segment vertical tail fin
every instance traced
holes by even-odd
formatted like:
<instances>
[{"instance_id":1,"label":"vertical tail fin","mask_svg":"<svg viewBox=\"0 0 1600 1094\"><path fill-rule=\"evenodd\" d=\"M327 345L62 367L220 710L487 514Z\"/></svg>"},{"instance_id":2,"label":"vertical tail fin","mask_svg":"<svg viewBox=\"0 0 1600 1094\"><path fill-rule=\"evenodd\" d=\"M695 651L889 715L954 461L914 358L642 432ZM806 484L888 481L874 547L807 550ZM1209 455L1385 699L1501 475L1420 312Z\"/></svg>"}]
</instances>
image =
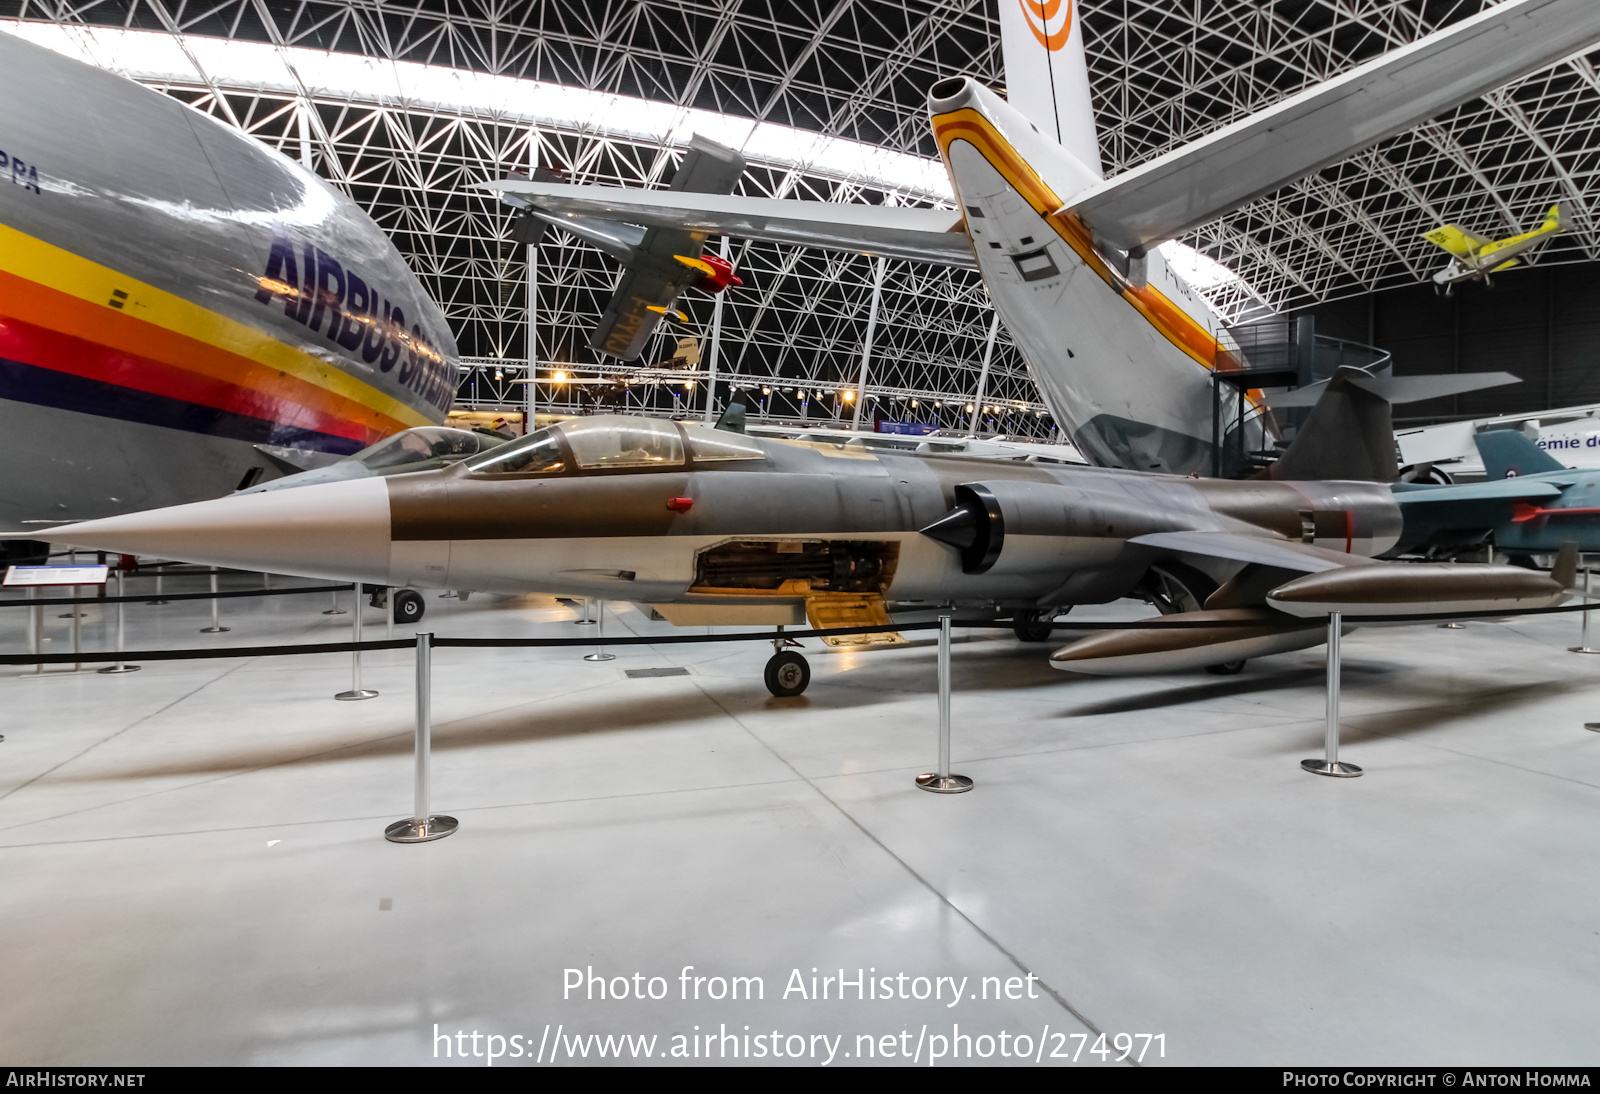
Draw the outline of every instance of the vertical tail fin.
<instances>
[{"instance_id":1,"label":"vertical tail fin","mask_svg":"<svg viewBox=\"0 0 1600 1094\"><path fill-rule=\"evenodd\" d=\"M1517 429L1496 429L1477 434L1474 439L1485 468L1486 478L1493 480L1566 469L1565 465L1537 445Z\"/></svg>"},{"instance_id":2,"label":"vertical tail fin","mask_svg":"<svg viewBox=\"0 0 1600 1094\"><path fill-rule=\"evenodd\" d=\"M1380 394L1367 390L1360 381L1373 379L1360 369L1342 366L1324 388L1309 417L1281 458L1268 469L1268 478L1280 480L1309 480L1330 479L1393 482L1397 477L1397 462L1390 401Z\"/></svg>"},{"instance_id":3,"label":"vertical tail fin","mask_svg":"<svg viewBox=\"0 0 1600 1094\"><path fill-rule=\"evenodd\" d=\"M1091 99L1078 0L998 0L1008 101L1032 123L1057 142L1099 178L1104 174Z\"/></svg>"}]
</instances>

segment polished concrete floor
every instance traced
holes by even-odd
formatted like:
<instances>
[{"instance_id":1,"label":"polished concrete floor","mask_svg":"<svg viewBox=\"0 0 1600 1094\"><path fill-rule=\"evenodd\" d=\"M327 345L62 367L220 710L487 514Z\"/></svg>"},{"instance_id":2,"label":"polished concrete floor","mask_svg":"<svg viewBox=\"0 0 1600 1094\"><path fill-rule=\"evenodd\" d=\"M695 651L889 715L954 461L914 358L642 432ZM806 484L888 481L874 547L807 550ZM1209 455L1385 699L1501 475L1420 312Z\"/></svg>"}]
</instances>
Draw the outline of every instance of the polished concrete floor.
<instances>
[{"instance_id":1,"label":"polished concrete floor","mask_svg":"<svg viewBox=\"0 0 1600 1094\"><path fill-rule=\"evenodd\" d=\"M1297 764L1322 748L1321 651L1264 658L1233 679L1194 674L1119 680L1063 675L1007 632L957 635L954 768L977 782L969 795L935 797L912 784L935 761L935 651L930 641L862 653L808 647L815 678L802 699L773 700L759 681L768 649L755 645L634 645L597 664L575 649L439 650L434 671L433 804L461 827L441 842L401 847L381 837L412 805L412 662L408 650L367 656L371 702L333 702L350 681L349 655L157 662L126 676L0 670L5 699L0 777L0 1060L11 1064L428 1063L464 1049L472 1066L560 1062L587 1049L589 1063L720 1059L747 1048L763 1063L950 1062L1097 1064L1129 1043L1146 1064L1576 1064L1594 1061L1600 997L1600 766L1600 660L1573 654L1576 617L1358 632L1345 639L1345 757L1367 770L1358 780L1316 778ZM320 595L229 601L226 635L203 635L203 602L129 609L130 648L337 641L350 626ZM430 598L427 628L451 636L583 636L567 607L545 598ZM611 633L681 634L622 605L607 620ZM0 608L0 651L23 650L23 612ZM89 608L83 645L104 650L109 612ZM731 977L761 977L761 999L726 998ZM565 986L591 971L609 982L604 1000ZM53 650L69 641L59 608L46 620ZM687 675L629 677L650 668L687 668ZM858 969L881 997L857 999Z\"/></svg>"}]
</instances>

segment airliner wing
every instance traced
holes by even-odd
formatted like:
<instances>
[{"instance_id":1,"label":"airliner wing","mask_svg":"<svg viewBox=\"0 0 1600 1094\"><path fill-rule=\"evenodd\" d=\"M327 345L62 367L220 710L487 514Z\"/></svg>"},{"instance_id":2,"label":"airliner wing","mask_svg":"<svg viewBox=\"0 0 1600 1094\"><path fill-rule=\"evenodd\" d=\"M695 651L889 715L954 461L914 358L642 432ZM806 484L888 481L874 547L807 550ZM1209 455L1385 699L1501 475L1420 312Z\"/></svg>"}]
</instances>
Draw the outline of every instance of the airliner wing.
<instances>
[{"instance_id":1,"label":"airliner wing","mask_svg":"<svg viewBox=\"0 0 1600 1094\"><path fill-rule=\"evenodd\" d=\"M1094 187L1067 203L1096 233L1124 251L1148 246L1180 235L1307 174L1384 139L1407 130L1445 110L1585 50L1600 39L1600 4L1590 0L1508 0L1414 43L1391 52Z\"/></svg>"},{"instance_id":2,"label":"airliner wing","mask_svg":"<svg viewBox=\"0 0 1600 1094\"><path fill-rule=\"evenodd\" d=\"M959 211L935 210L689 193L661 190L638 190L506 179L476 184L481 188L531 197L556 225L562 216L594 217L657 228L812 246L974 269L976 265Z\"/></svg>"}]
</instances>

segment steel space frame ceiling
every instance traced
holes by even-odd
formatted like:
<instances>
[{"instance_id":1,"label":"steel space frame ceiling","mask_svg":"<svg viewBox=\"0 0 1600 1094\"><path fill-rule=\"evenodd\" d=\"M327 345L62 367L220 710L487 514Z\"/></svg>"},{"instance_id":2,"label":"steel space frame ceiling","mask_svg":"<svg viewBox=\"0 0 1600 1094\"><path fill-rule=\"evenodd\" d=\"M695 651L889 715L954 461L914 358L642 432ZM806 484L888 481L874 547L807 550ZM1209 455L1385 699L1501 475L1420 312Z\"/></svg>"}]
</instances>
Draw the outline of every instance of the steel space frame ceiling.
<instances>
[{"instance_id":1,"label":"steel space frame ceiling","mask_svg":"<svg viewBox=\"0 0 1600 1094\"><path fill-rule=\"evenodd\" d=\"M925 92L939 78L960 73L1003 87L995 5L1016 0L520 0L87 0L0 0L0 17L145 29L336 51L542 80L769 121L932 156ZM1424 279L1442 258L1420 234L1443 220L1491 237L1527 229L1547 205L1561 200L1574 231L1537 261L1582 261L1597 258L1596 197L1600 144L1591 134L1600 106L1599 53L1530 77L1221 218L1185 240L1230 267L1270 306L1284 310ZM1369 58L1483 9L1483 0L1081 0L1100 135L1108 173L1120 171ZM466 321L465 352L486 356L522 356L504 283L513 279L503 216L486 205L450 209L439 188L517 158L517 135L488 133L482 120L461 122L308 99L297 108L315 110L316 167L358 197L399 239L459 324ZM929 273L893 263L887 282L906 304L886 329L909 323L924 371L884 388L969 393L986 329L981 290L965 274ZM840 317L845 326L812 336L815 381L836 382L853 376L844 348L863 327L869 263L835 263L774 248L754 251L762 315L782 310L797 328L811 315ZM241 89L236 104L225 73L211 73L211 86L174 90L297 154L287 123L278 134L263 118L290 104ZM469 153L428 164L428 134L450 125L476 127ZM931 324L911 316L932 281L972 307ZM1032 398L1003 333L994 364L1005 398ZM637 169L586 172L597 181L648 182L664 173L646 149L636 149ZM1238 285L1208 291L1227 314L1254 303ZM815 190L819 180L762 179L753 191ZM440 260L418 234L443 229L459 237ZM580 320L596 301L585 299L556 310ZM797 266L816 270L809 285L787 282ZM782 363L768 360L751 373L787 374ZM363 159L389 156L388 178ZM384 140L362 139L363 128L391 130ZM552 253L553 269L584 260ZM582 149L570 149L571 162L595 162ZM868 188L846 199L884 201ZM609 144L600 159L627 160Z\"/></svg>"}]
</instances>

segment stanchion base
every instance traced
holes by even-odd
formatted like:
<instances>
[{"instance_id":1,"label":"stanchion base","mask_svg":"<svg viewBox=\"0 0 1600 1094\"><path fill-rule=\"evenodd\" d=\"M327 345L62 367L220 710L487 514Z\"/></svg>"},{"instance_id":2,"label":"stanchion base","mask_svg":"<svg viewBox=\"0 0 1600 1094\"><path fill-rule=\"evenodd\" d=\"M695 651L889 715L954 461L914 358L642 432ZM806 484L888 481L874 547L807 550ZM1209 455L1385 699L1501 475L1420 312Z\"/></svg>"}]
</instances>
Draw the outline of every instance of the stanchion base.
<instances>
[{"instance_id":1,"label":"stanchion base","mask_svg":"<svg viewBox=\"0 0 1600 1094\"><path fill-rule=\"evenodd\" d=\"M337 693L334 698L340 701L354 701L370 699L378 696L379 692L369 689L357 689Z\"/></svg>"},{"instance_id":2,"label":"stanchion base","mask_svg":"<svg viewBox=\"0 0 1600 1094\"><path fill-rule=\"evenodd\" d=\"M924 773L916 777L916 783L919 788L933 793L950 794L964 793L971 790L974 784L971 778L954 774L942 777L936 773Z\"/></svg>"},{"instance_id":3,"label":"stanchion base","mask_svg":"<svg viewBox=\"0 0 1600 1094\"><path fill-rule=\"evenodd\" d=\"M398 843L414 843L427 842L445 837L455 832L459 826L458 819L449 816L433 815L420 824L412 817L393 823L386 827L384 835L386 840Z\"/></svg>"},{"instance_id":4,"label":"stanchion base","mask_svg":"<svg viewBox=\"0 0 1600 1094\"><path fill-rule=\"evenodd\" d=\"M615 656L608 653L600 652L596 652L584 656L584 660L592 662L601 662L615 660Z\"/></svg>"},{"instance_id":5,"label":"stanchion base","mask_svg":"<svg viewBox=\"0 0 1600 1094\"><path fill-rule=\"evenodd\" d=\"M1567 648L1568 652L1587 654L1600 654L1600 648L1592 648L1582 646L1578 647L1571 647Z\"/></svg>"},{"instance_id":6,"label":"stanchion base","mask_svg":"<svg viewBox=\"0 0 1600 1094\"><path fill-rule=\"evenodd\" d=\"M135 665L114 665L96 671L100 674L117 674L135 672L140 671L141 666Z\"/></svg>"},{"instance_id":7,"label":"stanchion base","mask_svg":"<svg viewBox=\"0 0 1600 1094\"><path fill-rule=\"evenodd\" d=\"M164 599L158 599L145 602L146 606L159 606L168 605L170 602Z\"/></svg>"},{"instance_id":8,"label":"stanchion base","mask_svg":"<svg viewBox=\"0 0 1600 1094\"><path fill-rule=\"evenodd\" d=\"M230 631L232 629L228 627L217 626L215 627L202 628L199 633L221 633Z\"/></svg>"},{"instance_id":9,"label":"stanchion base","mask_svg":"<svg viewBox=\"0 0 1600 1094\"><path fill-rule=\"evenodd\" d=\"M1437 625L1438 629L1465 629L1465 624L1457 621L1452 621L1443 623Z\"/></svg>"},{"instance_id":10,"label":"stanchion base","mask_svg":"<svg viewBox=\"0 0 1600 1094\"><path fill-rule=\"evenodd\" d=\"M1300 761L1302 769L1308 772L1327 776L1344 778L1357 777L1363 774L1363 769L1356 765L1340 761L1330 763L1323 759L1308 759Z\"/></svg>"},{"instance_id":11,"label":"stanchion base","mask_svg":"<svg viewBox=\"0 0 1600 1094\"><path fill-rule=\"evenodd\" d=\"M329 609L321 611L321 614L328 615L337 615L348 614L346 610L342 609Z\"/></svg>"},{"instance_id":12,"label":"stanchion base","mask_svg":"<svg viewBox=\"0 0 1600 1094\"><path fill-rule=\"evenodd\" d=\"M584 626L596 625L597 621L595 620L581 619L572 621L573 625Z\"/></svg>"}]
</instances>

